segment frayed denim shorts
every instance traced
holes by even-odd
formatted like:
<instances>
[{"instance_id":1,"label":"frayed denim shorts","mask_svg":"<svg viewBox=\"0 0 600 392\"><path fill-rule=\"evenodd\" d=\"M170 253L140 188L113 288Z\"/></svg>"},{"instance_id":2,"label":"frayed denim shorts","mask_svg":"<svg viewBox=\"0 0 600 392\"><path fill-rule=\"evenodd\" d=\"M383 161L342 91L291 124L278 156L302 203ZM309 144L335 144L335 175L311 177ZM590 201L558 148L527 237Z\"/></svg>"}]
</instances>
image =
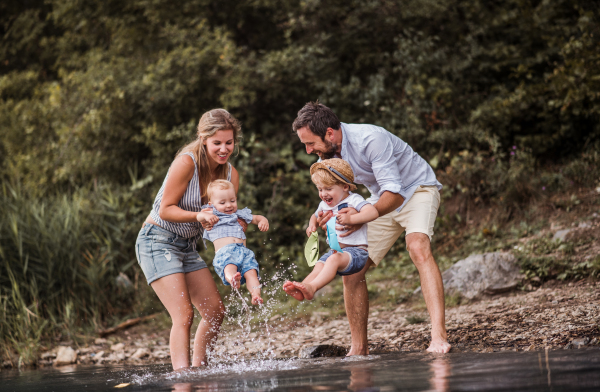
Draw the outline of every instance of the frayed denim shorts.
<instances>
[{"instance_id":1,"label":"frayed denim shorts","mask_svg":"<svg viewBox=\"0 0 600 392\"><path fill-rule=\"evenodd\" d=\"M251 250L247 248L241 243L233 243L222 247L217 252L213 260L213 266L215 271L222 280L225 285L230 285L225 278L224 269L229 263L235 265L242 276L240 283L244 285L245 281L244 274L252 269L256 270L258 276L259 271L259 266L254 254Z\"/></svg>"},{"instance_id":2,"label":"frayed denim shorts","mask_svg":"<svg viewBox=\"0 0 600 392\"><path fill-rule=\"evenodd\" d=\"M364 267L367 261L369 256L368 251L358 247L354 247L346 246L348 247L342 248L343 252L349 254L350 260L347 268L343 271L338 271L337 274L342 276L347 275L351 275L360 272ZM328 258L333 255L334 251L330 249L329 251L322 255L318 262L325 263Z\"/></svg>"},{"instance_id":3,"label":"frayed denim shorts","mask_svg":"<svg viewBox=\"0 0 600 392\"><path fill-rule=\"evenodd\" d=\"M208 267L202 259L196 250L196 238L190 239L178 236L178 235L158 226L145 222L138 235L135 246L137 260L143 271L148 284L165 276L177 273L188 273Z\"/></svg>"}]
</instances>

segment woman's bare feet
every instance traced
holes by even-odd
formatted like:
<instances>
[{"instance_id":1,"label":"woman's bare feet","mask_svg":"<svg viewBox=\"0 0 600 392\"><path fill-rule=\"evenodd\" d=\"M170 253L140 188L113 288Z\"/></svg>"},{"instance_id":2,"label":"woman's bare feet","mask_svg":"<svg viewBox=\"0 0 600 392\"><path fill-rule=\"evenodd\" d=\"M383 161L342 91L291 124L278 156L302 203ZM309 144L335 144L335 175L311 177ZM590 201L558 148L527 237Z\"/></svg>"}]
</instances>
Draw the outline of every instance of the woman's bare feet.
<instances>
[{"instance_id":1,"label":"woman's bare feet","mask_svg":"<svg viewBox=\"0 0 600 392\"><path fill-rule=\"evenodd\" d=\"M441 339L433 339L430 345L426 351L433 353L447 353L451 350L451 345L445 340Z\"/></svg>"},{"instance_id":2,"label":"woman's bare feet","mask_svg":"<svg viewBox=\"0 0 600 392\"><path fill-rule=\"evenodd\" d=\"M241 286L241 272L237 272L233 275L228 275L226 272L225 277L227 281L231 286L231 287L235 289L239 289Z\"/></svg>"},{"instance_id":3,"label":"woman's bare feet","mask_svg":"<svg viewBox=\"0 0 600 392\"><path fill-rule=\"evenodd\" d=\"M292 282L293 286L302 293L302 294L306 300L312 300L316 291L309 283Z\"/></svg>"},{"instance_id":4,"label":"woman's bare feet","mask_svg":"<svg viewBox=\"0 0 600 392\"><path fill-rule=\"evenodd\" d=\"M304 296L301 291L294 287L293 283L289 281L286 281L283 285L283 289L286 293L294 298L299 301L303 301L304 300Z\"/></svg>"}]
</instances>

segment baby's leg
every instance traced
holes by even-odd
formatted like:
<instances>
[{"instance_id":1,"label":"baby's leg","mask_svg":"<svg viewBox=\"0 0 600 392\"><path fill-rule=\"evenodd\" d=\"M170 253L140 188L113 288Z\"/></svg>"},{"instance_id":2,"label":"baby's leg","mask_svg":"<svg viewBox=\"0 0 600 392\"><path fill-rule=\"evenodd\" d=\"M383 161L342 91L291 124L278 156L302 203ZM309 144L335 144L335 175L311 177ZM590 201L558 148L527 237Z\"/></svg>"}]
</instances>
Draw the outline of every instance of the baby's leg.
<instances>
[{"instance_id":1,"label":"baby's leg","mask_svg":"<svg viewBox=\"0 0 600 392\"><path fill-rule=\"evenodd\" d=\"M262 304L263 302L261 295L260 285L257 272L255 269L251 269L244 274L244 279L245 277L247 287L252 297L252 305Z\"/></svg>"},{"instance_id":2,"label":"baby's leg","mask_svg":"<svg viewBox=\"0 0 600 392\"><path fill-rule=\"evenodd\" d=\"M303 301L305 298L301 291L296 288L292 282L286 281L283 286L283 289L287 294L300 301ZM303 281L303 283L310 282L315 279L323 268L325 264L318 262L314 267L312 271Z\"/></svg>"},{"instance_id":3,"label":"baby's leg","mask_svg":"<svg viewBox=\"0 0 600 392\"><path fill-rule=\"evenodd\" d=\"M337 252L328 257L325 264L314 278L310 282L305 279L302 283L294 282L293 285L300 291L301 291L305 299L310 300L314 297L315 292L323 287L334 279L338 271L342 271L347 268L350 260L350 255L347 253Z\"/></svg>"},{"instance_id":4,"label":"baby's leg","mask_svg":"<svg viewBox=\"0 0 600 392\"><path fill-rule=\"evenodd\" d=\"M225 266L224 270L224 274L225 278L232 288L237 289L239 289L241 285L240 283L241 279L241 274L238 270L236 265L232 264L229 264Z\"/></svg>"}]
</instances>

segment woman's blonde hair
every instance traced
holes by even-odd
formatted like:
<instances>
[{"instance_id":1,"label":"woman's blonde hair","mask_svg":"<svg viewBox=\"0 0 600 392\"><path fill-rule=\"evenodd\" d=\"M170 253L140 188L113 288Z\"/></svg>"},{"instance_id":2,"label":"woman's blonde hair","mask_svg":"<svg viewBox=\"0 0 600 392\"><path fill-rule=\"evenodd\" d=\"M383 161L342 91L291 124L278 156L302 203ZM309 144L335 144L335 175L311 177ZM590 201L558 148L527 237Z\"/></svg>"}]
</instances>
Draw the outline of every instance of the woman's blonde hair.
<instances>
[{"instance_id":1,"label":"woman's blonde hair","mask_svg":"<svg viewBox=\"0 0 600 392\"><path fill-rule=\"evenodd\" d=\"M234 141L236 147L241 137L241 123L227 111L223 109L213 109L203 114L197 127L197 139L181 148L177 153L177 157L190 151L194 156L198 166L199 184L202 197L206 196L208 185L211 181L212 176L210 170L209 159L204 142L207 138L212 137L217 132L223 130L229 130L233 131ZM229 164L223 164L216 168L217 179L227 179L228 169Z\"/></svg>"}]
</instances>

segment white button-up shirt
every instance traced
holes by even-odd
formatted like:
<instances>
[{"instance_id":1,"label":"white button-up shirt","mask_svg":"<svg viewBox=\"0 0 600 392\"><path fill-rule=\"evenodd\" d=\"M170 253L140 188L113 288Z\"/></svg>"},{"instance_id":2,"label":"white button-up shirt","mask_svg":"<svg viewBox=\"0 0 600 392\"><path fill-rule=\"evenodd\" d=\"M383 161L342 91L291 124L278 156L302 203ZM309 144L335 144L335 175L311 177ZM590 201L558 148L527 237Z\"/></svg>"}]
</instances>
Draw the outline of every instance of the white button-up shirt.
<instances>
[{"instance_id":1,"label":"white button-up shirt","mask_svg":"<svg viewBox=\"0 0 600 392\"><path fill-rule=\"evenodd\" d=\"M384 191L400 194L404 199L404 203L395 211L400 211L412 196L419 186L435 186L441 191L442 185L437 180L434 172L430 165L421 157L405 142L383 128L368 124L349 124L341 123L341 130L343 137L341 149L341 158L348 162L353 170L355 183L365 185L371 193L370 203L375 204Z\"/></svg>"}]
</instances>

